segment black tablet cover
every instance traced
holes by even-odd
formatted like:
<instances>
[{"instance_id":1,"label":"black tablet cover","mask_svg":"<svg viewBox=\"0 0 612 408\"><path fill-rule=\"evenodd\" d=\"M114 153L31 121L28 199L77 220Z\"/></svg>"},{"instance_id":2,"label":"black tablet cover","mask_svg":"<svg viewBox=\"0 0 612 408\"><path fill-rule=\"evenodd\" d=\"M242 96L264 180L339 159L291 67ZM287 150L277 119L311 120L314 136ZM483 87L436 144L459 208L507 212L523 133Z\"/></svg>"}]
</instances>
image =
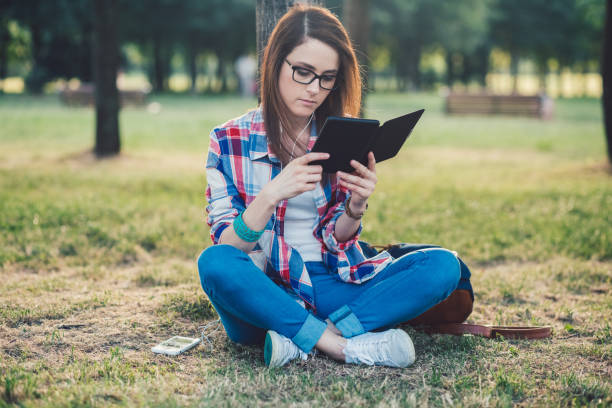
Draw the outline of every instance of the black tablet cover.
<instances>
[{"instance_id":1,"label":"black tablet cover","mask_svg":"<svg viewBox=\"0 0 612 408\"><path fill-rule=\"evenodd\" d=\"M424 109L416 111L390 120L379 126L379 121L375 120L340 117L328 117L321 130L320 134L311 151L316 152L326 152L330 154L330 158L326 160L311 162L311 164L322 165L324 173L335 173L336 171L353 172L354 168L350 164L351 159L357 160L367 166L367 153L373 150L377 163L395 156L399 151L401 147L410 134L423 113Z\"/></svg>"}]
</instances>

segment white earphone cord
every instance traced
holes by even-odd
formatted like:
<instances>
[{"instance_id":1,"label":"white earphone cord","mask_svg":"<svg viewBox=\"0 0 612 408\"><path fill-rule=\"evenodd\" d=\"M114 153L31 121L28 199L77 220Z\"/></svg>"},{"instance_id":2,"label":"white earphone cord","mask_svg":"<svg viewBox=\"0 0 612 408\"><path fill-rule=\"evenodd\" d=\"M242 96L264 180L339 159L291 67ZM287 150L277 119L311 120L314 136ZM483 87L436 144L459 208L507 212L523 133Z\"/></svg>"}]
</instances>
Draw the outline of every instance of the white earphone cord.
<instances>
[{"instance_id":1,"label":"white earphone cord","mask_svg":"<svg viewBox=\"0 0 612 408\"><path fill-rule=\"evenodd\" d=\"M293 160L293 153L298 140L306 129L309 127L314 116L314 111L310 116L310 117L306 125L295 138L293 146L291 150L290 156L290 160L289 161ZM274 220L272 228L273 233L271 234L270 243L270 250L267 257L268 261L270 258L272 249L273 245L272 246L272 241L274 234L276 222L276 208L275 206L274 215ZM283 165L281 161L281 173L283 169ZM282 125L281 124L281 134L283 130Z\"/></svg>"}]
</instances>

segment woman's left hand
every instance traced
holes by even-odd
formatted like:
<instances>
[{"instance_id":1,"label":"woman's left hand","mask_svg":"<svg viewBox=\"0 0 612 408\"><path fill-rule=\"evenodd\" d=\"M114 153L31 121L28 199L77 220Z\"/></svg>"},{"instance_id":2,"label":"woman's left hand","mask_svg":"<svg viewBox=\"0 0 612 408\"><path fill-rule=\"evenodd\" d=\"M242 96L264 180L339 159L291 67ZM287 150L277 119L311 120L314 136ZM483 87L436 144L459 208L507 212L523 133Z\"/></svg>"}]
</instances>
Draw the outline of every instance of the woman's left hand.
<instances>
[{"instance_id":1,"label":"woman's left hand","mask_svg":"<svg viewBox=\"0 0 612 408\"><path fill-rule=\"evenodd\" d=\"M351 208L364 209L367 201L374 191L377 181L376 171L375 167L376 163L373 152L368 152L368 165L367 167L355 160L351 160L350 164L356 170L351 174L339 171L337 173L338 179L341 186L346 188L351 191Z\"/></svg>"}]
</instances>

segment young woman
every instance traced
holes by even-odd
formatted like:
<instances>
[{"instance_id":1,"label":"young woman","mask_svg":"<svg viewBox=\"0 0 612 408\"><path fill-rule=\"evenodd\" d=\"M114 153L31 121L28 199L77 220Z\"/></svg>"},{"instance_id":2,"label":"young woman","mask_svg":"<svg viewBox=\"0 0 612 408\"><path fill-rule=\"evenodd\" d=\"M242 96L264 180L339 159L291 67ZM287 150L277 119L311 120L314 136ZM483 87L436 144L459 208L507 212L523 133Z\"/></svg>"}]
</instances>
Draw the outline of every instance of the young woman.
<instances>
[{"instance_id":1,"label":"young woman","mask_svg":"<svg viewBox=\"0 0 612 408\"><path fill-rule=\"evenodd\" d=\"M358 66L348 35L337 18L325 8L297 5L280 20L269 38L261 65L261 104L258 108L211 131L207 163L207 211L213 245L201 254L198 261L201 284L218 313L230 340L246 344L264 344L264 358L268 366L281 366L296 358L306 359L314 347L341 362L398 367L405 367L413 363L415 356L412 341L403 330L389 328L418 316L428 322L446 314L445 319L463 321L471 310L471 289L467 270L453 252L439 248L422 249L396 258L385 251L367 258L358 242L362 217L377 183L375 158L370 151L367 167L353 160L354 173L323 174L321 167L309 163L329 158L326 153L309 153L322 124L329 115L357 115L360 105L361 86ZM461 302L467 293L468 302Z\"/></svg>"}]
</instances>

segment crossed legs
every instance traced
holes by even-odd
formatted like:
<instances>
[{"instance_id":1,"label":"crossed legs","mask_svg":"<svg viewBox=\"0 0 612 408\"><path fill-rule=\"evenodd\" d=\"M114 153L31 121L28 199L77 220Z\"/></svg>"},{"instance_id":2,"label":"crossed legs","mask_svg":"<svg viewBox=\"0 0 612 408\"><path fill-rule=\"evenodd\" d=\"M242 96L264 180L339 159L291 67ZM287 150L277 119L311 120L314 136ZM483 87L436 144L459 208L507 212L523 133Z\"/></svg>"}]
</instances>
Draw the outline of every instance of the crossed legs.
<instances>
[{"instance_id":1,"label":"crossed legs","mask_svg":"<svg viewBox=\"0 0 612 408\"><path fill-rule=\"evenodd\" d=\"M448 250L436 249L419 251L400 257L373 279L361 285L326 280L329 274L311 273L317 301L317 315L308 312L283 290L276 285L256 267L245 253L231 246L219 245L210 247L203 252L198 261L201 283L218 313L229 337L234 341L246 344L262 344L267 329L273 330L290 339L304 351L308 352L315 346L333 358L343 360L342 350L347 338L375 329L392 326L405 321L417 323L425 318L442 314L446 318L461 319L470 312L458 313L455 290L459 277L459 270L456 258ZM326 296L325 290L333 290L333 296Z\"/></svg>"}]
</instances>

